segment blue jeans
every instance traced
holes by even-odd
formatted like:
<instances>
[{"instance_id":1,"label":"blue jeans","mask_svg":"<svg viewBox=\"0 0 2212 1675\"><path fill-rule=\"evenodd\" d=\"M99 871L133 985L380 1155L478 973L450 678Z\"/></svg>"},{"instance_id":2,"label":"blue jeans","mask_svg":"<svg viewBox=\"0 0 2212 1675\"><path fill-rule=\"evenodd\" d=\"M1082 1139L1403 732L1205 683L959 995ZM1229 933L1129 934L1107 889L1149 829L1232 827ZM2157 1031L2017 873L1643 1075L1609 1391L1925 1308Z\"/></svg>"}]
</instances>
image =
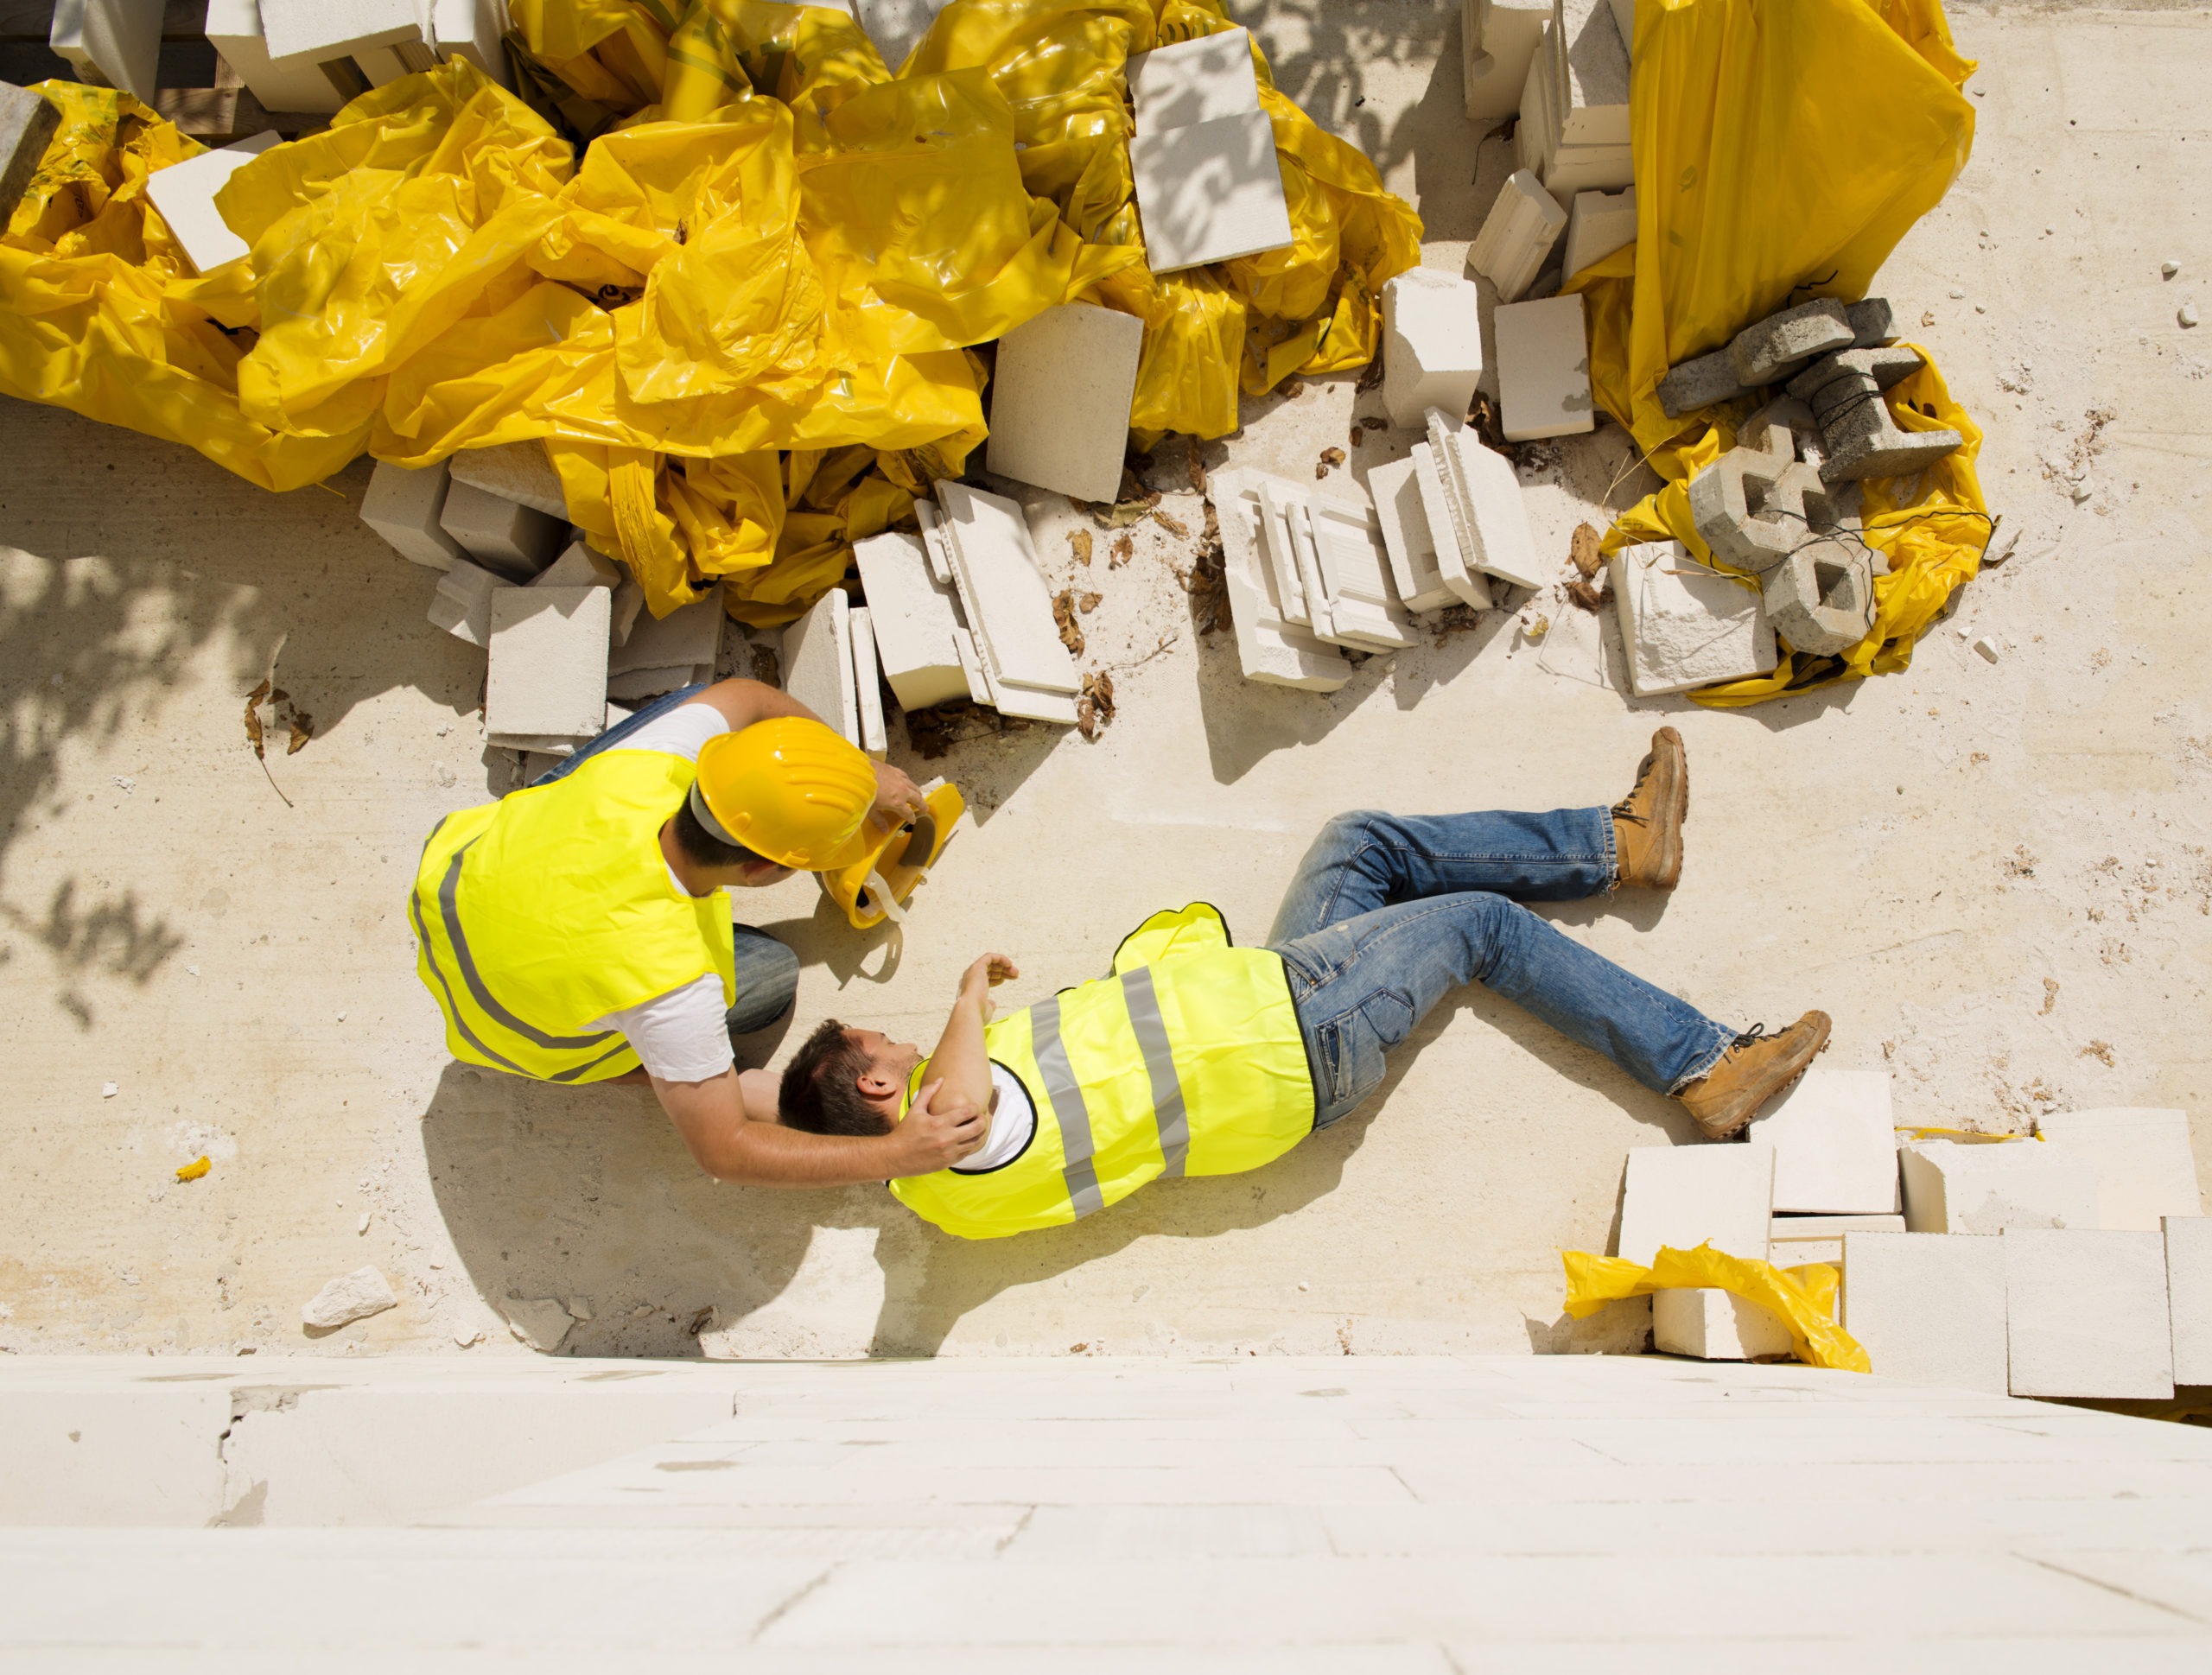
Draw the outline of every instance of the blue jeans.
<instances>
[{"instance_id":1,"label":"blue jeans","mask_svg":"<svg viewBox=\"0 0 2212 1675\"><path fill-rule=\"evenodd\" d=\"M1416 818L1361 810L1332 818L1302 862L1280 908L1268 945L1283 957L1316 1085L1317 1127L1327 1126L1355 1109L1384 1078L1386 1052L1403 1041L1449 991L1478 980L1612 1062L1647 1087L1669 1094L1708 1071L1738 1033L1569 938L1518 903L1581 898L1609 892L1617 875L1611 810L1597 808L1535 814L1493 812Z\"/></svg>"},{"instance_id":2,"label":"blue jeans","mask_svg":"<svg viewBox=\"0 0 2212 1675\"><path fill-rule=\"evenodd\" d=\"M726 1015L726 1027L733 1036L766 1029L789 1012L795 1001L800 968L798 956L784 943L751 927L738 923L733 926L735 947L735 999ZM531 788L547 785L566 777L591 755L615 746L647 723L708 689L704 685L693 685L655 699L623 721L597 737L531 783Z\"/></svg>"}]
</instances>

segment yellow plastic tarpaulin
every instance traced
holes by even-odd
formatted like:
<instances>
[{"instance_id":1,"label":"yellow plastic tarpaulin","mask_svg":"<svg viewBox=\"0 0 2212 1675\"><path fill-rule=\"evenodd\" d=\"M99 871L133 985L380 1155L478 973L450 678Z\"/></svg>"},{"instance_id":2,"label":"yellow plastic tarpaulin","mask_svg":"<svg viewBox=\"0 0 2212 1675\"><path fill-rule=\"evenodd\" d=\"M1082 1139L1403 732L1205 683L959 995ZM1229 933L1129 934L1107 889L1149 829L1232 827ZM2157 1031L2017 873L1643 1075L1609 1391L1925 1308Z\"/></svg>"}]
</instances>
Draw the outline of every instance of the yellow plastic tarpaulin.
<instances>
[{"instance_id":1,"label":"yellow plastic tarpaulin","mask_svg":"<svg viewBox=\"0 0 2212 1675\"><path fill-rule=\"evenodd\" d=\"M1579 1252L1562 1252L1567 1283L1565 1313L1576 1319L1587 1317L1608 1303L1662 1290L1719 1288L1768 1310L1787 1327L1797 1357L1809 1366L1864 1373L1872 1371L1866 1351L1835 1323L1840 1277L1832 1265L1810 1263L1784 1272L1764 1261L1731 1256L1704 1244L1688 1252L1662 1246L1649 1268L1628 1259Z\"/></svg>"}]
</instances>

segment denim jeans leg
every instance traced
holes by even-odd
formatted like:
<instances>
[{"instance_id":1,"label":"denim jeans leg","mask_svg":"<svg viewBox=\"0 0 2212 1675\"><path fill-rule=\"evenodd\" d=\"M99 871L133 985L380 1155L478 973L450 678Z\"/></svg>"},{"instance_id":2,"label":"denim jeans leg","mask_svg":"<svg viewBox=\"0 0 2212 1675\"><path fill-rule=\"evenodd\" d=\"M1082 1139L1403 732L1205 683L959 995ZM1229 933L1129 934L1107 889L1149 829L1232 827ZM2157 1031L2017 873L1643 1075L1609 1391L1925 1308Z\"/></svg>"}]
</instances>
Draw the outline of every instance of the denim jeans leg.
<instances>
[{"instance_id":1,"label":"denim jeans leg","mask_svg":"<svg viewBox=\"0 0 2212 1675\"><path fill-rule=\"evenodd\" d=\"M748 1034L770 1026L788 1012L795 1002L801 965L796 954L780 941L751 927L741 923L734 926L735 946L735 998L726 1016L726 1027L732 1035Z\"/></svg>"},{"instance_id":2,"label":"denim jeans leg","mask_svg":"<svg viewBox=\"0 0 2212 1675\"><path fill-rule=\"evenodd\" d=\"M1614 886L1617 871L1611 811L1602 807L1536 813L1484 812L1414 818L1365 809L1337 815L1325 825L1286 891L1268 943L1278 947L1337 923L1395 904L1462 891L1487 891L1516 900L1567 900L1605 893Z\"/></svg>"},{"instance_id":3,"label":"denim jeans leg","mask_svg":"<svg viewBox=\"0 0 2212 1675\"><path fill-rule=\"evenodd\" d=\"M1669 1094L1707 1069L1736 1032L1592 951L1502 894L1469 891L1397 904L1338 923L1275 948L1284 958L1316 1082L1317 1127L1338 1120L1362 1102L1384 1078L1386 1053L1402 1042L1433 1006L1455 987L1478 981L1580 1043L1600 1052L1646 1087Z\"/></svg>"},{"instance_id":4,"label":"denim jeans leg","mask_svg":"<svg viewBox=\"0 0 2212 1675\"><path fill-rule=\"evenodd\" d=\"M704 683L684 688L655 700L588 742L523 789L535 789L564 777L591 756L617 746L647 723L708 689Z\"/></svg>"}]
</instances>

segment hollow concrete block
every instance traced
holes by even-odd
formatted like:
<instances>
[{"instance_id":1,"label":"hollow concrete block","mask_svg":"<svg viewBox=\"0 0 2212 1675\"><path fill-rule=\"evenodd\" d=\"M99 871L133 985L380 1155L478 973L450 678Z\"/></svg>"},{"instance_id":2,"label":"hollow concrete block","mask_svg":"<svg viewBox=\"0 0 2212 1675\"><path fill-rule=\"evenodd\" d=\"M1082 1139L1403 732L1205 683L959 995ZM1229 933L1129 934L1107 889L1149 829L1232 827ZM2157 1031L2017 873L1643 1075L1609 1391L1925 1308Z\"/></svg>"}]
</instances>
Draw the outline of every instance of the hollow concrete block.
<instances>
[{"instance_id":1,"label":"hollow concrete block","mask_svg":"<svg viewBox=\"0 0 2212 1675\"><path fill-rule=\"evenodd\" d=\"M1829 299L1819 299L1770 315L1741 330L1728 346L1729 362L1739 383L1747 387L1759 386L1790 377L1816 356L1851 347L1855 335L1843 304Z\"/></svg>"},{"instance_id":2,"label":"hollow concrete block","mask_svg":"<svg viewBox=\"0 0 2212 1675\"><path fill-rule=\"evenodd\" d=\"M1008 332L1000 341L992 384L987 460L991 472L1090 502L1111 502L1116 498L1128 444L1129 420L1144 333L1144 323L1135 316L1085 303L1052 307Z\"/></svg>"},{"instance_id":3,"label":"hollow concrete block","mask_svg":"<svg viewBox=\"0 0 2212 1675\"><path fill-rule=\"evenodd\" d=\"M535 440L482 448L464 449L453 454L448 462L453 480L550 517L566 520L567 506L561 480L541 442Z\"/></svg>"},{"instance_id":4,"label":"hollow concrete block","mask_svg":"<svg viewBox=\"0 0 2212 1675\"><path fill-rule=\"evenodd\" d=\"M548 566L568 540L568 526L564 521L456 480L449 487L439 517L442 529L480 564L517 582L526 582Z\"/></svg>"},{"instance_id":5,"label":"hollow concrete block","mask_svg":"<svg viewBox=\"0 0 2212 1675\"><path fill-rule=\"evenodd\" d=\"M1754 574L1764 574L1816 538L1837 528L1841 520L1833 497L1816 471L1794 460L1794 448L1782 453L1739 445L1703 468L1690 482L1689 500L1694 524L1719 562ZM1761 441L1772 446L1771 428Z\"/></svg>"},{"instance_id":6,"label":"hollow concrete block","mask_svg":"<svg viewBox=\"0 0 2212 1675\"><path fill-rule=\"evenodd\" d=\"M2096 1172L2089 1161L2056 1144L2024 1141L1966 1144L1946 1140L1910 1142L1899 1151L1907 1226L1915 1233L1961 1233L1993 1236L2011 1228L2092 1229L2099 1227Z\"/></svg>"},{"instance_id":7,"label":"hollow concrete block","mask_svg":"<svg viewBox=\"0 0 2212 1675\"><path fill-rule=\"evenodd\" d=\"M1869 348L1885 343L1894 336L1891 303L1885 298L1874 297L1846 306L1846 317L1853 333L1853 347Z\"/></svg>"},{"instance_id":8,"label":"hollow concrete block","mask_svg":"<svg viewBox=\"0 0 2212 1675\"><path fill-rule=\"evenodd\" d=\"M432 569L446 570L462 553L461 544L442 528L442 517L449 490L449 475L444 463L414 470L381 460L375 466L360 510L360 518L405 558Z\"/></svg>"},{"instance_id":9,"label":"hollow concrete block","mask_svg":"<svg viewBox=\"0 0 2212 1675\"><path fill-rule=\"evenodd\" d=\"M1524 168L1513 173L1503 184L1471 249L1468 262L1475 271L1491 280L1501 302L1517 302L1537 276L1567 225L1568 214L1532 172Z\"/></svg>"},{"instance_id":10,"label":"hollow concrete block","mask_svg":"<svg viewBox=\"0 0 2212 1675\"><path fill-rule=\"evenodd\" d=\"M605 723L612 592L601 587L562 588L511 587L495 590L491 598L489 658L484 718L487 733L583 739L596 737Z\"/></svg>"},{"instance_id":11,"label":"hollow concrete block","mask_svg":"<svg viewBox=\"0 0 2212 1675\"><path fill-rule=\"evenodd\" d=\"M1394 426L1418 427L1427 409L1433 407L1462 417L1467 414L1484 369L1478 287L1469 282L1434 269L1415 268L1389 280L1383 289L1383 404Z\"/></svg>"},{"instance_id":12,"label":"hollow concrete block","mask_svg":"<svg viewBox=\"0 0 2212 1675\"><path fill-rule=\"evenodd\" d=\"M1695 562L1678 542L1623 547L1611 560L1612 589L1628 657L1628 675L1633 695L1648 698L1773 671L1777 663L1775 638L1758 592Z\"/></svg>"},{"instance_id":13,"label":"hollow concrete block","mask_svg":"<svg viewBox=\"0 0 2212 1675\"><path fill-rule=\"evenodd\" d=\"M1777 1214L1792 1212L1832 1215L1895 1215L1902 1207L1890 1076L1886 1072L1830 1069L1817 1066L1806 1071L1793 1086L1760 1108L1750 1125L1749 1139L1775 1148L1773 1203Z\"/></svg>"},{"instance_id":14,"label":"hollow concrete block","mask_svg":"<svg viewBox=\"0 0 2212 1675\"><path fill-rule=\"evenodd\" d=\"M1872 1372L1878 1376L2000 1394L2009 1389L2005 1253L2002 1240L1955 1234L1852 1231L1843 1234L1842 1326L1867 1351Z\"/></svg>"},{"instance_id":15,"label":"hollow concrete block","mask_svg":"<svg viewBox=\"0 0 2212 1675\"><path fill-rule=\"evenodd\" d=\"M1662 1246L1688 1251L1706 1241L1726 1254L1760 1259L1767 1257L1774 1161L1770 1146L1746 1145L1633 1147L1628 1152L1618 1255L1648 1267Z\"/></svg>"},{"instance_id":16,"label":"hollow concrete block","mask_svg":"<svg viewBox=\"0 0 2212 1675\"><path fill-rule=\"evenodd\" d=\"M48 146L60 126L60 109L36 92L0 81L0 227L4 227L39 167Z\"/></svg>"},{"instance_id":17,"label":"hollow concrete block","mask_svg":"<svg viewBox=\"0 0 2212 1675\"><path fill-rule=\"evenodd\" d=\"M2088 1160L2097 1173L2099 1221L2105 1229L2157 1231L2166 1216L2193 1217L2204 1214L2186 1111L2164 1108L2103 1108L2043 1116L2036 1122L2037 1134Z\"/></svg>"},{"instance_id":18,"label":"hollow concrete block","mask_svg":"<svg viewBox=\"0 0 2212 1675\"><path fill-rule=\"evenodd\" d=\"M950 586L938 582L931 572L921 538L892 530L856 542L855 551L882 673L903 709L918 709L971 695L952 636L960 625Z\"/></svg>"},{"instance_id":19,"label":"hollow concrete block","mask_svg":"<svg viewBox=\"0 0 2212 1675\"><path fill-rule=\"evenodd\" d=\"M1817 656L1833 656L1862 642L1872 625L1874 599L1871 565L1863 548L1840 540L1822 540L1797 549L1764 575L1763 595L1768 619L1776 633L1795 650Z\"/></svg>"},{"instance_id":20,"label":"hollow concrete block","mask_svg":"<svg viewBox=\"0 0 2212 1675\"><path fill-rule=\"evenodd\" d=\"M1999 1242L2005 1258L2011 1392L2014 1396L2156 1399L2170 1399L2175 1391L2164 1240L2157 1231L2011 1228Z\"/></svg>"},{"instance_id":21,"label":"hollow concrete block","mask_svg":"<svg viewBox=\"0 0 2212 1675\"><path fill-rule=\"evenodd\" d=\"M2212 1386L2212 1218L2199 1216L2164 1217L2162 1235L2165 1248L2175 1382L2179 1385Z\"/></svg>"},{"instance_id":22,"label":"hollow concrete block","mask_svg":"<svg viewBox=\"0 0 2212 1675\"><path fill-rule=\"evenodd\" d=\"M1652 1294L1654 1348L1660 1352L1711 1361L1767 1361L1789 1358L1793 1345L1788 1329L1777 1316L1758 1304L1717 1288L1662 1289Z\"/></svg>"},{"instance_id":23,"label":"hollow concrete block","mask_svg":"<svg viewBox=\"0 0 2212 1675\"><path fill-rule=\"evenodd\" d=\"M1666 416L1675 417L1741 397L1748 392L1737 376L1732 362L1725 349L1675 365L1661 381L1656 389Z\"/></svg>"},{"instance_id":24,"label":"hollow concrete block","mask_svg":"<svg viewBox=\"0 0 2212 1675\"><path fill-rule=\"evenodd\" d=\"M1586 433L1594 428L1595 412L1591 392L1584 298L1578 294L1499 307L1493 314L1503 434L1507 441L1524 441Z\"/></svg>"}]
</instances>

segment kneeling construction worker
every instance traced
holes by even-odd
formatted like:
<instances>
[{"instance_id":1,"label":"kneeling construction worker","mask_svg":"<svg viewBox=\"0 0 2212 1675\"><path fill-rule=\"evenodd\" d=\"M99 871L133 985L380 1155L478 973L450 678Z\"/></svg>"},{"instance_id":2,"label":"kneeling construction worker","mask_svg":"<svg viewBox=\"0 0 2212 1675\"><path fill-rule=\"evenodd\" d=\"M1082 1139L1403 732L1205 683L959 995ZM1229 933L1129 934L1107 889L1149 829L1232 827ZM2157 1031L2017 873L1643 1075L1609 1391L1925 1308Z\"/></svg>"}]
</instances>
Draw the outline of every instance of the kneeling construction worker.
<instances>
[{"instance_id":1,"label":"kneeling construction worker","mask_svg":"<svg viewBox=\"0 0 2212 1675\"><path fill-rule=\"evenodd\" d=\"M410 905L421 976L446 1015L449 1050L465 1063L560 1083L647 1079L701 1166L719 1178L767 1185L845 1184L938 1171L974 1149L986 1125L979 1108L934 1114L925 1096L897 1130L865 1137L810 1135L747 1118L747 1096L772 1120L776 1086L763 1072L738 1075L732 1037L769 1026L791 1009L797 990L798 957L769 936L734 923L724 888L769 885L796 870L831 870L864 853L869 838L923 812L922 795L903 771L876 763L780 691L749 680L731 680L671 694L605 733L528 788L442 820L425 845Z\"/></svg>"},{"instance_id":2,"label":"kneeling construction worker","mask_svg":"<svg viewBox=\"0 0 2212 1675\"><path fill-rule=\"evenodd\" d=\"M966 1238L988 1238L1071 1221L1117 1202L1155 1177L1233 1173L1257 1168L1356 1109L1383 1080L1386 1057L1440 999L1463 984L1482 982L1686 1107L1710 1139L1733 1136L1825 1046L1831 1020L1811 1011L1780 1035L1727 1028L1566 936L1518 903L1589 898L1623 885L1671 889L1678 878L1688 776L1680 735L1662 728L1627 799L1611 808L1407 818L1363 811L1332 820L1295 874L1266 948L1234 948L1218 913L1202 904L1155 915L1121 945L1110 974L993 1021L989 987L1020 974L1000 955L986 955L968 969L944 1035L929 1059L873 1031L825 1023L802 1047L780 1079L781 1121L816 1134L860 1137L896 1133L925 1082L939 1089L936 1107L971 1106L989 1113L988 1135L974 1154L939 1172L892 1182L893 1194L925 1219Z\"/></svg>"}]
</instances>

